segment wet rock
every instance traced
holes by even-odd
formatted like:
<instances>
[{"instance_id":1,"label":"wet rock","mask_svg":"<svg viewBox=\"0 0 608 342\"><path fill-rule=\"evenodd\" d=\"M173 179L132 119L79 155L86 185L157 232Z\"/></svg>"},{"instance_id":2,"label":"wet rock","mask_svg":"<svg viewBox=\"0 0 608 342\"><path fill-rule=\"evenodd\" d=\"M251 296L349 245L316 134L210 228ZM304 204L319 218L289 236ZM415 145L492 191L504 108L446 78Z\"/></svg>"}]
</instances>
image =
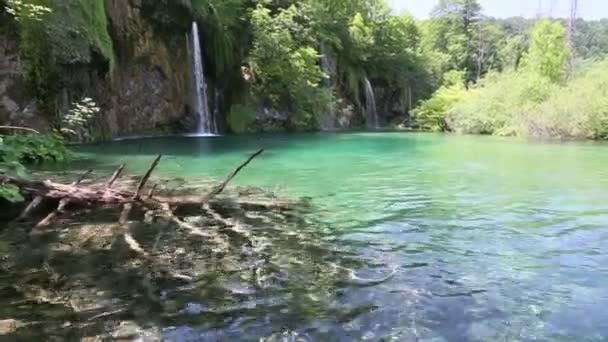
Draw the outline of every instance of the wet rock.
<instances>
[{"instance_id":1,"label":"wet rock","mask_svg":"<svg viewBox=\"0 0 608 342\"><path fill-rule=\"evenodd\" d=\"M17 331L17 330L21 324L21 322L13 319L8 319L6 320L0 320L0 336L3 335L8 335L13 333Z\"/></svg>"},{"instance_id":2,"label":"wet rock","mask_svg":"<svg viewBox=\"0 0 608 342\"><path fill-rule=\"evenodd\" d=\"M45 132L50 129L50 125L46 119L38 115L34 100L26 95L28 93L26 88L25 81L24 66L18 48L17 38L0 31L0 124L7 125L31 127L40 131Z\"/></svg>"}]
</instances>

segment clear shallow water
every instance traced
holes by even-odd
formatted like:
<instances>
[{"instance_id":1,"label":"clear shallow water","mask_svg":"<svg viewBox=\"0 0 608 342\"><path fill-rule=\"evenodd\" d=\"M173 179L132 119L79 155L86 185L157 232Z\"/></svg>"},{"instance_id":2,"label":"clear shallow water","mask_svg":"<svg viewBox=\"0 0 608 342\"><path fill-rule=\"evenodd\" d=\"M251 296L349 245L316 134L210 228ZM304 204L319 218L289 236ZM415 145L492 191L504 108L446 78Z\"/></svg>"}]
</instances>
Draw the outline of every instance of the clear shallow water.
<instances>
[{"instance_id":1,"label":"clear shallow water","mask_svg":"<svg viewBox=\"0 0 608 342\"><path fill-rule=\"evenodd\" d=\"M128 162L128 172L142 173L156 154L165 154L156 174L194 179L202 175L221 178L258 148L268 149L237 178L236 184L264 186L292 196L309 196L317 209L314 222L304 229L312 231L319 250L309 251L297 243L285 243L286 255L301 257L307 271L286 273L293 280L270 291L246 295L245 304L222 315L222 323L207 324L204 310L194 310L200 319L174 322L166 332L168 339L256 339L293 331L312 340L430 340L434 341L521 340L608 340L608 145L584 143L533 143L507 139L391 133L319 134L238 137L141 139L81 148L82 164L109 172L122 162ZM322 275L327 265L349 265L350 281ZM209 303L187 304L182 313L213 302L214 298L201 298Z\"/></svg>"}]
</instances>

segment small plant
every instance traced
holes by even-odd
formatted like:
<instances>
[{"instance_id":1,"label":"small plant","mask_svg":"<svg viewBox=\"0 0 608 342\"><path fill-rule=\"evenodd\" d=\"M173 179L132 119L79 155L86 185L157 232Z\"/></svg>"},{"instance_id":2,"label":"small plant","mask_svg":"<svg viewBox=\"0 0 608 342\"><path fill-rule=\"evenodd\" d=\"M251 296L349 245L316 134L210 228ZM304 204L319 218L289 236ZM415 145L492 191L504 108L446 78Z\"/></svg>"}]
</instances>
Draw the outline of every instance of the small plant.
<instances>
[{"instance_id":1,"label":"small plant","mask_svg":"<svg viewBox=\"0 0 608 342\"><path fill-rule=\"evenodd\" d=\"M7 0L7 4L5 7L6 12L13 16L16 21L20 21L23 17L24 18L30 19L38 21L42 21L43 17L53 11L50 8L43 6L27 3L20 0Z\"/></svg>"},{"instance_id":2,"label":"small plant","mask_svg":"<svg viewBox=\"0 0 608 342\"><path fill-rule=\"evenodd\" d=\"M22 202L25 200L21 194L19 190L19 188L14 185L8 184L0 184L0 199L4 199L12 203L17 203Z\"/></svg>"},{"instance_id":3,"label":"small plant","mask_svg":"<svg viewBox=\"0 0 608 342\"><path fill-rule=\"evenodd\" d=\"M40 163L47 162L62 162L67 160L72 156L64 144L63 137L57 134L44 135L32 134L26 135L13 135L0 137L0 174L10 174L23 176L27 173L27 169L24 164ZM13 186L5 184L0 184L0 199L4 199L10 202L19 202L23 200L17 188Z\"/></svg>"},{"instance_id":4,"label":"small plant","mask_svg":"<svg viewBox=\"0 0 608 342\"><path fill-rule=\"evenodd\" d=\"M85 127L92 117L98 113L101 110L91 98L86 97L79 102L74 103L72 108L61 120L59 132L66 138L77 137L82 134Z\"/></svg>"}]
</instances>

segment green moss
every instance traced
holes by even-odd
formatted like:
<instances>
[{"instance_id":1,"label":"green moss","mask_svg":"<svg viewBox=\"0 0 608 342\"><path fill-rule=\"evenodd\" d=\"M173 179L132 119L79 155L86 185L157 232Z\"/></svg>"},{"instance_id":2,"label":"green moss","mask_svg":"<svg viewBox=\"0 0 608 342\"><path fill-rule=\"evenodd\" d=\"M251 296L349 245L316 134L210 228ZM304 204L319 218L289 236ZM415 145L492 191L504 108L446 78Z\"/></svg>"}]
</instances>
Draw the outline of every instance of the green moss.
<instances>
[{"instance_id":1,"label":"green moss","mask_svg":"<svg viewBox=\"0 0 608 342\"><path fill-rule=\"evenodd\" d=\"M97 53L106 60L111 68L114 63L114 53L113 44L107 28L108 24L103 0L49 0L53 12L48 21L45 22L48 33L53 44L53 52L60 64L90 63L94 60L92 52Z\"/></svg>"},{"instance_id":2,"label":"green moss","mask_svg":"<svg viewBox=\"0 0 608 342\"><path fill-rule=\"evenodd\" d=\"M114 52L112 40L108 31L108 22L105 11L104 0L28 0L29 3L51 8L53 12L43 17L41 21L24 18L19 23L20 49L25 61L28 87L31 93L37 98L40 110L51 118L56 112L56 101L58 92L62 87L62 76L65 72L66 67L71 68L74 64L91 65L103 74L114 67Z\"/></svg>"},{"instance_id":3,"label":"green moss","mask_svg":"<svg viewBox=\"0 0 608 342\"><path fill-rule=\"evenodd\" d=\"M105 11L104 0L79 0L71 2L73 7L74 5L82 16L86 28L88 33L89 42L98 49L105 58L110 62L110 66L113 67L114 63L114 52L112 40L108 32L108 22Z\"/></svg>"},{"instance_id":4,"label":"green moss","mask_svg":"<svg viewBox=\"0 0 608 342\"><path fill-rule=\"evenodd\" d=\"M255 120L255 115L254 110L247 106L238 104L234 104L231 108L227 118L227 121L231 131L238 134L247 132L249 127Z\"/></svg>"}]
</instances>

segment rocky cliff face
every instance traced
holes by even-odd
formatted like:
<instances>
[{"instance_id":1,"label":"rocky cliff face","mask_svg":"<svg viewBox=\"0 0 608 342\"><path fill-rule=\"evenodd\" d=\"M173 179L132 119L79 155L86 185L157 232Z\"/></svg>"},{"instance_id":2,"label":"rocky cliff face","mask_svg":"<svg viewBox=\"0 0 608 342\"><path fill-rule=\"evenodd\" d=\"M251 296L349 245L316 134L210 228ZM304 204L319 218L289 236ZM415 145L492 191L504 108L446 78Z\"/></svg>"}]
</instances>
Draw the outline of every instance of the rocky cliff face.
<instances>
[{"instance_id":1,"label":"rocky cliff face","mask_svg":"<svg viewBox=\"0 0 608 342\"><path fill-rule=\"evenodd\" d=\"M141 1L133 0L106 0L106 8L110 24L110 33L114 41L116 54L116 66L106 81L105 114L99 121L106 136L127 135L179 131L187 131L194 128L196 121L190 110L190 66L185 34L178 31L169 33L161 32L144 14L145 8Z\"/></svg>"},{"instance_id":2,"label":"rocky cliff face","mask_svg":"<svg viewBox=\"0 0 608 342\"><path fill-rule=\"evenodd\" d=\"M0 124L4 125L27 126L42 131L48 130L49 125L45 118L37 115L36 103L31 96L28 96L23 75L23 64L18 49L16 38L12 31L14 28L6 24L0 32ZM7 16L0 15L0 20L6 21L12 19Z\"/></svg>"},{"instance_id":3,"label":"rocky cliff face","mask_svg":"<svg viewBox=\"0 0 608 342\"><path fill-rule=\"evenodd\" d=\"M190 66L185 34L190 20L187 5L176 1L169 4L165 1L137 0L105 0L105 7L108 20L108 30L114 44L115 62L111 70L107 67L108 62L92 57L90 63L76 63L62 66L61 91L58 92L56 101L59 114L69 109L70 104L85 96L92 97L100 106L102 110L91 125L91 137L98 139L108 139L119 136L152 134L189 131L196 127L196 119L190 111ZM4 29L0 34L0 124L26 125L44 130L50 126L44 116L38 115L32 94L28 94L24 80L24 67L17 48L16 34ZM163 30L162 21L168 12L180 17L171 19L185 21L183 26L176 25L170 30ZM174 14L161 6L177 8L182 11ZM1 19L11 20L7 15Z\"/></svg>"}]
</instances>

